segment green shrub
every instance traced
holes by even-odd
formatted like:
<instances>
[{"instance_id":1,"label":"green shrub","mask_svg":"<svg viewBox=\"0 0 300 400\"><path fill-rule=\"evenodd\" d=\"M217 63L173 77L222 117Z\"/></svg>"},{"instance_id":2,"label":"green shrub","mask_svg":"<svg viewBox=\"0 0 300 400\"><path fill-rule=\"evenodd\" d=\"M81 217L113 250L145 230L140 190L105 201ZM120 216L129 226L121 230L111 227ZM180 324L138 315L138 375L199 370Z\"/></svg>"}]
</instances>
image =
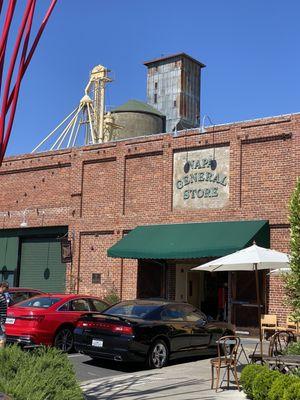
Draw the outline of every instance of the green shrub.
<instances>
[{"instance_id":1,"label":"green shrub","mask_svg":"<svg viewBox=\"0 0 300 400\"><path fill-rule=\"evenodd\" d=\"M293 369L291 373L293 374L291 375L294 375L300 378L300 368L298 367L294 369Z\"/></svg>"},{"instance_id":2,"label":"green shrub","mask_svg":"<svg viewBox=\"0 0 300 400\"><path fill-rule=\"evenodd\" d=\"M297 376L293 375L286 375L282 374L282 375L274 380L268 394L268 400L282 400L285 390L289 387L294 383L300 382L300 380Z\"/></svg>"},{"instance_id":3,"label":"green shrub","mask_svg":"<svg viewBox=\"0 0 300 400\"><path fill-rule=\"evenodd\" d=\"M253 382L253 390L252 388L253 395L253 399L256 400L267 400L268 398L268 393L275 379L281 376L281 373L277 371L270 371L266 369L256 376Z\"/></svg>"},{"instance_id":4,"label":"green shrub","mask_svg":"<svg viewBox=\"0 0 300 400\"><path fill-rule=\"evenodd\" d=\"M116 289L114 288L108 292L104 298L104 301L108 303L109 305L113 305L119 302L120 302L120 298Z\"/></svg>"},{"instance_id":5,"label":"green shrub","mask_svg":"<svg viewBox=\"0 0 300 400\"><path fill-rule=\"evenodd\" d=\"M300 342L296 342L291 344L287 347L286 351L286 354L295 355L300 355Z\"/></svg>"},{"instance_id":6,"label":"green shrub","mask_svg":"<svg viewBox=\"0 0 300 400\"><path fill-rule=\"evenodd\" d=\"M282 400L299 400L300 398L300 383L295 383L290 386L290 387L285 390Z\"/></svg>"},{"instance_id":7,"label":"green shrub","mask_svg":"<svg viewBox=\"0 0 300 400\"><path fill-rule=\"evenodd\" d=\"M254 378L259 374L266 370L266 367L259 365L254 364L250 364L246 366L245 366L242 371L240 380L244 391L249 399L253 399L252 385L253 385Z\"/></svg>"},{"instance_id":8,"label":"green shrub","mask_svg":"<svg viewBox=\"0 0 300 400\"><path fill-rule=\"evenodd\" d=\"M18 346L9 346L4 349L0 350L0 391L8 394L15 400L82 400L83 396L82 392L77 382L73 368L66 355L54 348L43 348L30 352L22 351Z\"/></svg>"}]
</instances>

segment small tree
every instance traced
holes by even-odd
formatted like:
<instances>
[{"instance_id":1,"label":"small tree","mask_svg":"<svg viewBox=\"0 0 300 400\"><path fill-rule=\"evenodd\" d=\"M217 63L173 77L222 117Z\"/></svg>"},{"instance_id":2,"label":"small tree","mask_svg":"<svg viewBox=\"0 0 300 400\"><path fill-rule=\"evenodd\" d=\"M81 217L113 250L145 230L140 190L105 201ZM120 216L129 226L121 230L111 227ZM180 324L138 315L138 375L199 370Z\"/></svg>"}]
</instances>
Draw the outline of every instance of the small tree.
<instances>
[{"instance_id":1,"label":"small tree","mask_svg":"<svg viewBox=\"0 0 300 400\"><path fill-rule=\"evenodd\" d=\"M117 303L121 300L120 299L117 289L113 283L112 285L105 295L104 300L105 301L110 305L112 305Z\"/></svg>"},{"instance_id":2,"label":"small tree","mask_svg":"<svg viewBox=\"0 0 300 400\"><path fill-rule=\"evenodd\" d=\"M285 278L285 282L288 299L288 303L291 307L295 320L300 321L300 178L298 178L295 189L291 197L289 205L290 215L289 214L290 230L290 253L291 257L290 262L291 273L287 274Z\"/></svg>"}]
</instances>

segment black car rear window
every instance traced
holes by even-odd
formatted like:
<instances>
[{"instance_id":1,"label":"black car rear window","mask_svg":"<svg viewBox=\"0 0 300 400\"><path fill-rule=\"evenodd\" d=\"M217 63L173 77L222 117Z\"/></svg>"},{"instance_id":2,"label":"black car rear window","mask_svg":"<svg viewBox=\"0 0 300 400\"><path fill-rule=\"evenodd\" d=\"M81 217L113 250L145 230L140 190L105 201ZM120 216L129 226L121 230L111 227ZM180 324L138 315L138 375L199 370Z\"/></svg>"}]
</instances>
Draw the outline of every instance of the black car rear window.
<instances>
[{"instance_id":1,"label":"black car rear window","mask_svg":"<svg viewBox=\"0 0 300 400\"><path fill-rule=\"evenodd\" d=\"M17 305L19 307L24 307L43 308L48 308L50 307L61 300L61 298L55 297L48 297L44 296L46 297L35 297L28 300L22 302Z\"/></svg>"},{"instance_id":2,"label":"black car rear window","mask_svg":"<svg viewBox=\"0 0 300 400\"><path fill-rule=\"evenodd\" d=\"M122 316L137 318L145 319L147 316L155 310L159 308L161 306L150 304L143 304L128 303L124 304L117 304L109 308L102 313L106 314Z\"/></svg>"}]
</instances>

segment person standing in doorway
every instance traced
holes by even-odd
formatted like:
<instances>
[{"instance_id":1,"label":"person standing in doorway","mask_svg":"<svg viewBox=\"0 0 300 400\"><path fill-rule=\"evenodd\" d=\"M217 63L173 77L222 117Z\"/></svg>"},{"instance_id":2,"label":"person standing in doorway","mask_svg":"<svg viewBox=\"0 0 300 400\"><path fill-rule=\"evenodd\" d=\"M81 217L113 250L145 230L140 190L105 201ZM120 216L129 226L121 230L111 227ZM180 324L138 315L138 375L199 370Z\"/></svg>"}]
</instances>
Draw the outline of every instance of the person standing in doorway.
<instances>
[{"instance_id":1,"label":"person standing in doorway","mask_svg":"<svg viewBox=\"0 0 300 400\"><path fill-rule=\"evenodd\" d=\"M2 348L4 347L6 342L5 325L4 325L6 320L7 314L7 309L8 305L6 297L4 293L5 289L5 284L4 287L1 283L0 288L0 348Z\"/></svg>"}]
</instances>

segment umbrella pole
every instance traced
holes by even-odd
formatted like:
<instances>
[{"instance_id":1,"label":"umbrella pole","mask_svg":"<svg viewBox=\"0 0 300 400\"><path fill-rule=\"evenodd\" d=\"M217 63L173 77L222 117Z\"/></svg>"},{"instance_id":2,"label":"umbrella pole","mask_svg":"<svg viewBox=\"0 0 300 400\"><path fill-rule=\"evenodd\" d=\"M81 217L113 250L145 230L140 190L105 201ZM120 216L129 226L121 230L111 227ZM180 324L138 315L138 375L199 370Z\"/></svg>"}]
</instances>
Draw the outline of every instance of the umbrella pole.
<instances>
[{"instance_id":1,"label":"umbrella pole","mask_svg":"<svg viewBox=\"0 0 300 400\"><path fill-rule=\"evenodd\" d=\"M257 263L254 263L255 274L256 286L257 301L258 311L258 316L259 330L259 334L260 348L261 362L263 359L263 348L262 339L261 320L261 305L260 298L259 283L259 279L257 267Z\"/></svg>"}]
</instances>

